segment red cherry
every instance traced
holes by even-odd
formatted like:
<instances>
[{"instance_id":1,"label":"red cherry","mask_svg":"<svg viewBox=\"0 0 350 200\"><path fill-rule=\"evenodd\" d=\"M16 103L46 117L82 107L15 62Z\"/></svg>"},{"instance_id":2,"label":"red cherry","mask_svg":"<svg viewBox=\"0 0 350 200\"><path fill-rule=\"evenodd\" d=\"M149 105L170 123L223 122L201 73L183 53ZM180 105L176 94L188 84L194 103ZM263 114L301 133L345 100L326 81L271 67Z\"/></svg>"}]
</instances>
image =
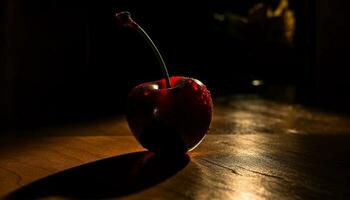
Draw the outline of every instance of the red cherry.
<instances>
[{"instance_id":1,"label":"red cherry","mask_svg":"<svg viewBox=\"0 0 350 200\"><path fill-rule=\"evenodd\" d=\"M128 100L128 106L127 119L130 128L138 141L147 149L153 152L160 153L185 153L195 148L202 140L209 129L210 124L212 117L213 106L210 94L205 85L196 79L184 77L171 77L170 80L172 84L172 88L166 88L166 83L164 79L158 81L140 84L133 89L130 94Z\"/></svg>"},{"instance_id":2,"label":"red cherry","mask_svg":"<svg viewBox=\"0 0 350 200\"><path fill-rule=\"evenodd\" d=\"M182 154L195 148L202 140L209 129L212 117L213 105L210 94L205 85L196 79L179 76L169 77L165 63L159 51L149 36L131 17L129 12L121 12L116 14L118 22L125 27L135 29L151 46L162 68L165 79L141 84L135 87L129 94L128 103L127 120L130 128L136 138L146 149L160 154L165 153Z\"/></svg>"}]
</instances>

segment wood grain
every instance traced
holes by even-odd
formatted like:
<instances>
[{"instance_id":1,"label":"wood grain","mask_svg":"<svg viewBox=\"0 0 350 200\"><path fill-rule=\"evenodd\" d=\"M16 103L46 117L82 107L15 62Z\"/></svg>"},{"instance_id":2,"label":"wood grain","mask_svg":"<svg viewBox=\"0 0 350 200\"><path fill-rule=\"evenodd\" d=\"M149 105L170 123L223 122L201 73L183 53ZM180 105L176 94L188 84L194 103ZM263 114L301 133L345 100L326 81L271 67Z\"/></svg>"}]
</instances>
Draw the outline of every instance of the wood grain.
<instances>
[{"instance_id":1,"label":"wood grain","mask_svg":"<svg viewBox=\"0 0 350 200\"><path fill-rule=\"evenodd\" d=\"M215 100L215 113L210 132L199 146L189 154L188 161L184 158L159 158L145 151L136 141L129 131L123 117L82 124L16 132L0 141L0 196L13 199L48 198L58 199L85 198L158 199L346 199L350 198L350 159L350 119L345 116L305 108L299 105L285 104L249 97L227 97Z\"/></svg>"}]
</instances>

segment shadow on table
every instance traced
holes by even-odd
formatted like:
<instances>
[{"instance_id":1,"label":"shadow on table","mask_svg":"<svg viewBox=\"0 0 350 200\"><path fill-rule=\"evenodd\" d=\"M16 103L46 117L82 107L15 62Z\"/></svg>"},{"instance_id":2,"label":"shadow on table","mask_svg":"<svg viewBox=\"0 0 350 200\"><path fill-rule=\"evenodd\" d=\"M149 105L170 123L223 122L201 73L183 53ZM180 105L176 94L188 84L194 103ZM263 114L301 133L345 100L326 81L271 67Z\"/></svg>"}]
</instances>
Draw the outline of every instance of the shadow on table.
<instances>
[{"instance_id":1,"label":"shadow on table","mask_svg":"<svg viewBox=\"0 0 350 200\"><path fill-rule=\"evenodd\" d=\"M6 196L5 199L35 199L47 197L57 196L82 199L91 199L98 198L100 199L118 197L130 194L145 189L161 182L174 175L182 169L189 163L190 159L187 155L179 157L162 157L156 156L152 153L144 151L145 152L137 152L104 159L72 168L44 178L34 182L15 191Z\"/></svg>"}]
</instances>

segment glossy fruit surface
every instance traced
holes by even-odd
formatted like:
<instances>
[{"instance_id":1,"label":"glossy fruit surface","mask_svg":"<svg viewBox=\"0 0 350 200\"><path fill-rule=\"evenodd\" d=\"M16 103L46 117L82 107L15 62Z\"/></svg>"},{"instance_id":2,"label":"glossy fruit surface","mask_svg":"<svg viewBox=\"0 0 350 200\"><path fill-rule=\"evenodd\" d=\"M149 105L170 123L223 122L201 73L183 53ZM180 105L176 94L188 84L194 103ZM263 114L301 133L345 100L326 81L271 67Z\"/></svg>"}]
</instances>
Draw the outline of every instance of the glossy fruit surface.
<instances>
[{"instance_id":1,"label":"glossy fruit surface","mask_svg":"<svg viewBox=\"0 0 350 200\"><path fill-rule=\"evenodd\" d=\"M130 92L128 99L128 103L127 120L130 128L138 141L147 149L156 153L163 153L182 154L195 148L202 140L209 129L212 117L213 107L211 96L205 85L196 79L177 76L170 78L171 83L171 87L167 88L165 79L153 82L144 83L137 86Z\"/></svg>"}]
</instances>

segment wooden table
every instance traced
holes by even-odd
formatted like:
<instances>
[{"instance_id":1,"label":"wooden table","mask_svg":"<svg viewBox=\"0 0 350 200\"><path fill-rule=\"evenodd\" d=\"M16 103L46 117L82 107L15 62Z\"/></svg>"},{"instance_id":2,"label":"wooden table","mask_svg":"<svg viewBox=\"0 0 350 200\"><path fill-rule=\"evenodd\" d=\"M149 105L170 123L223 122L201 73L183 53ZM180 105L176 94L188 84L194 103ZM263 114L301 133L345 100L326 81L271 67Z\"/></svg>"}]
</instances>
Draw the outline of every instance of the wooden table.
<instances>
[{"instance_id":1,"label":"wooden table","mask_svg":"<svg viewBox=\"0 0 350 200\"><path fill-rule=\"evenodd\" d=\"M124 119L120 117L82 124L53 127L12 133L7 137L2 138L0 144L0 197L11 199L34 199L38 198L59 199L119 198L124 199L350 199L350 118L338 115L305 108L299 105L291 105L264 100L254 97L226 97L216 99L214 117L210 132L199 147L190 153L188 157L176 158L172 157L160 158L146 151L139 145L131 134Z\"/></svg>"}]
</instances>

